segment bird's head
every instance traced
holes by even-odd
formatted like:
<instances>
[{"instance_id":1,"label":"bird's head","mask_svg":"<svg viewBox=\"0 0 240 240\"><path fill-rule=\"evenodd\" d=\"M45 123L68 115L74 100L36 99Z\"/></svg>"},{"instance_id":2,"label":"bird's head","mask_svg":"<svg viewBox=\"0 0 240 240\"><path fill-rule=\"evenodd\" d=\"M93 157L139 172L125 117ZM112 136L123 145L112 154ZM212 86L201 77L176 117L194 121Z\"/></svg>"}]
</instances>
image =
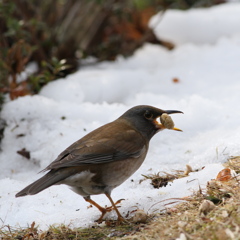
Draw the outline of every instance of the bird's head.
<instances>
[{"instance_id":1,"label":"bird's head","mask_svg":"<svg viewBox=\"0 0 240 240\"><path fill-rule=\"evenodd\" d=\"M151 106L145 105L140 105L132 108L125 112L119 119L123 119L128 121L127 122L133 127L144 135L150 140L156 133L162 130L168 128L160 122L160 117L164 114L183 113L183 112L176 110L164 110L156 108ZM173 127L172 130L181 131L180 129Z\"/></svg>"}]
</instances>

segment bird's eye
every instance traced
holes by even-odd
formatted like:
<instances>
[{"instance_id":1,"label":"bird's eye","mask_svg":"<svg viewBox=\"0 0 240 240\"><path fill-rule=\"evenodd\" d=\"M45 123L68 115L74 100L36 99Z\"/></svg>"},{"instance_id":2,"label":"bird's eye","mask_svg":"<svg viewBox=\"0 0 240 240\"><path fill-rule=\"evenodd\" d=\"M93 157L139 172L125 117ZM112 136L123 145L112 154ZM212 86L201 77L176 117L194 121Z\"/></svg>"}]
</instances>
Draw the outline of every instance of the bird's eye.
<instances>
[{"instance_id":1,"label":"bird's eye","mask_svg":"<svg viewBox=\"0 0 240 240\"><path fill-rule=\"evenodd\" d=\"M144 113L144 117L147 119L151 119L153 116L153 114L147 111Z\"/></svg>"}]
</instances>

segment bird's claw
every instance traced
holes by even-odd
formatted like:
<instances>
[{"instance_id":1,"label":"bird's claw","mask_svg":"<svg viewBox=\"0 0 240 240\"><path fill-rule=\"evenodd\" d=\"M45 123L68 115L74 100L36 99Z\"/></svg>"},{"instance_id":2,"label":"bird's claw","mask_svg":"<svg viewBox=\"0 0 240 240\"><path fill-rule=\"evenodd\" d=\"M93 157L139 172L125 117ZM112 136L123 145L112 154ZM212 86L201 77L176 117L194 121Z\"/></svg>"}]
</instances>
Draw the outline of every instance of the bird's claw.
<instances>
[{"instance_id":1,"label":"bird's claw","mask_svg":"<svg viewBox=\"0 0 240 240\"><path fill-rule=\"evenodd\" d=\"M106 212L112 212L110 211L114 210L113 206L110 206L105 208ZM116 206L122 202L120 201L126 200L124 199L120 199L114 203L116 207L120 207L121 206Z\"/></svg>"},{"instance_id":2,"label":"bird's claw","mask_svg":"<svg viewBox=\"0 0 240 240\"><path fill-rule=\"evenodd\" d=\"M103 219L103 218L107 212L112 212L110 211L114 210L113 206L108 206L110 207L106 207L100 210L101 209L99 209L102 213L102 214L99 219L98 219L94 222L101 223L102 223ZM117 224L121 224L122 222L126 222L126 220L122 217L118 217L117 222ZM117 205L121 203L121 201L126 200L124 199L120 199L114 203L116 205L114 206L119 207L121 206L115 206Z\"/></svg>"}]
</instances>

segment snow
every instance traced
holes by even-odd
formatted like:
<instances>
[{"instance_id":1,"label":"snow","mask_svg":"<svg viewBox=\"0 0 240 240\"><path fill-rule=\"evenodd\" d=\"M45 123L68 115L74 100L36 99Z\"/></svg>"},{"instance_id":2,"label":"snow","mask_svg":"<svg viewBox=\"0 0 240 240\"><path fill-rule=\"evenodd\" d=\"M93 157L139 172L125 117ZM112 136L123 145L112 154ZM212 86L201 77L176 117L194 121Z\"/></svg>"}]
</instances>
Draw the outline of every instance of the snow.
<instances>
[{"instance_id":1,"label":"snow","mask_svg":"<svg viewBox=\"0 0 240 240\"><path fill-rule=\"evenodd\" d=\"M149 212L162 210L167 199L185 197L204 187L208 181L215 178L219 171L223 168L222 164L231 156L240 155L240 127L239 123L240 113L237 106L240 96L240 33L239 29L240 15L240 3L234 2L205 9L193 9L186 11L168 10L157 26L159 16L152 17L150 25L155 26L155 33L163 39L172 41L178 45L171 52L158 45L146 44L128 59L118 58L116 62L104 62L94 66L83 67L77 72L63 79L50 83L42 89L39 95L22 97L4 104L1 115L7 122L0 154L1 165L0 194L0 217L3 225L26 227L34 221L44 230L51 224L66 224L72 227L84 227L91 226L101 213L95 208L88 208L89 204L84 201L82 197L76 194L63 185L50 187L37 195L15 198L15 194L27 185L40 177L42 173L36 174L56 158L58 154L75 141L96 128L115 119L132 106L146 104L167 110L173 109L183 111L185 115L179 114L171 115L177 128L181 128L183 132L166 130L153 137L147 157L140 169L124 183L112 191L112 196L115 201L124 197L120 210L124 215L129 211L139 208ZM148 179L139 184L139 180L143 179L142 175L153 174L161 171L184 170L187 163L194 169L206 167L199 172L191 173L188 177L176 180L165 188L153 189ZM111 205L104 194L91 197L102 206ZM30 151L32 159L28 160L15 152L24 148ZM115 213L111 212L107 217L115 217ZM177 83L172 82L174 78L179 79Z\"/></svg>"},{"instance_id":2,"label":"snow","mask_svg":"<svg viewBox=\"0 0 240 240\"><path fill-rule=\"evenodd\" d=\"M239 16L240 7L239 3L233 3L229 4L224 4L209 8L205 9L203 8L195 9L191 9L187 11L183 11L175 10L167 11L163 18L161 13L158 14L151 19L150 26L156 28L156 32L159 37L164 39L169 40L177 44L184 44L187 42L192 42L195 44L201 44L208 43L214 44L220 38L224 36L226 37L230 37L234 34L239 35L239 25L236 23L240 21L240 14Z\"/></svg>"}]
</instances>

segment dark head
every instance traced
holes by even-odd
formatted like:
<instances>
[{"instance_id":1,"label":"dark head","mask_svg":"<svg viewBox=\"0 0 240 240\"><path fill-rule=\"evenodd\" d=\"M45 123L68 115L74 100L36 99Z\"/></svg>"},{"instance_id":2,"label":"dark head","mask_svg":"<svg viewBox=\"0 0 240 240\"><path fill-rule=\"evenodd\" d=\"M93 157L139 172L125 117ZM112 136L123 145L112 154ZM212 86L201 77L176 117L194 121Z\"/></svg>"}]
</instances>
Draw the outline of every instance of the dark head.
<instances>
[{"instance_id":1,"label":"dark head","mask_svg":"<svg viewBox=\"0 0 240 240\"><path fill-rule=\"evenodd\" d=\"M164 110L156 108L151 106L145 105L140 105L134 107L130 109L121 116L120 115L119 119L125 119L134 127L150 140L156 133L164 129L166 128L159 122L156 120L164 113L170 114L177 113L182 113L181 111L175 110ZM177 128L173 128L173 130L181 131L181 130Z\"/></svg>"}]
</instances>

